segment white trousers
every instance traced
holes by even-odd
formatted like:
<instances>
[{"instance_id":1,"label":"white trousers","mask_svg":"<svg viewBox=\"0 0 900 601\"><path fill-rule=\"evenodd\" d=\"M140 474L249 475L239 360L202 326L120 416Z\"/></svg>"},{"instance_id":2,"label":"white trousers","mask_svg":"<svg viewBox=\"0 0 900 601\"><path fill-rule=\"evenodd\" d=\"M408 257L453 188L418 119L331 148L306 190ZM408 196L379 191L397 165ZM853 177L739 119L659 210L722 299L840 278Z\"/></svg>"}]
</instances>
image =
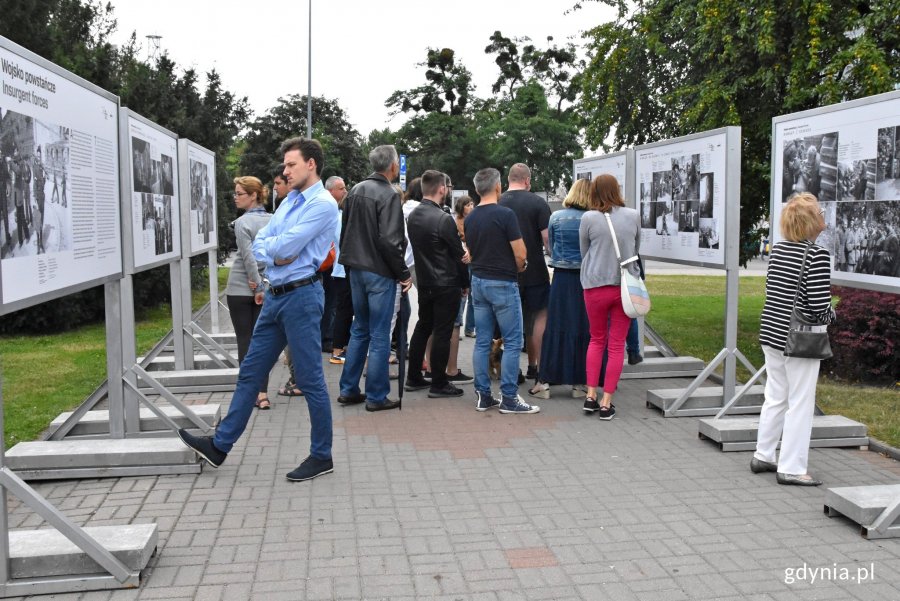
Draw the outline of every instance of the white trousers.
<instances>
[{"instance_id":1,"label":"white trousers","mask_svg":"<svg viewBox=\"0 0 900 601\"><path fill-rule=\"evenodd\" d=\"M760 460L772 463L776 461L776 446L781 438L781 450L777 472L794 475L803 475L807 473L808 456L815 402L816 385L821 360L790 357L785 357L781 351L762 344L766 366L765 400L760 415L758 436L755 457Z\"/></svg>"}]
</instances>

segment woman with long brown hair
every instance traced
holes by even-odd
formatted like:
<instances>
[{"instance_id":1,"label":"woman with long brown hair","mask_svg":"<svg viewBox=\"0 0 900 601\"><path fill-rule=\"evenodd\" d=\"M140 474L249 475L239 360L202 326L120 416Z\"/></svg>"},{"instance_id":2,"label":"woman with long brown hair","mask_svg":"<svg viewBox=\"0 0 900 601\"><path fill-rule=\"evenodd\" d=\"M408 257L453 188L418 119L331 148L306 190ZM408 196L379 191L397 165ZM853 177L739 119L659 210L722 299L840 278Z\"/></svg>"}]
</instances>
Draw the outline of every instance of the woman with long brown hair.
<instances>
[{"instance_id":1,"label":"woman with long brown hair","mask_svg":"<svg viewBox=\"0 0 900 601\"><path fill-rule=\"evenodd\" d=\"M579 240L582 257L580 278L583 289L591 336L586 358L587 392L583 410L587 413L597 412L601 420L611 420L616 413L612 399L620 377L624 360L625 342L631 320L625 313L622 305L620 287L621 276L618 255L624 260L637 255L640 243L640 216L636 210L625 207L618 182L614 176L602 173L592 181L590 191L590 210L583 216L579 229ZM598 402L597 394L605 349L608 354L608 364L604 377L602 398ZM639 269L633 261L626 266L635 276L639 277Z\"/></svg>"}]
</instances>

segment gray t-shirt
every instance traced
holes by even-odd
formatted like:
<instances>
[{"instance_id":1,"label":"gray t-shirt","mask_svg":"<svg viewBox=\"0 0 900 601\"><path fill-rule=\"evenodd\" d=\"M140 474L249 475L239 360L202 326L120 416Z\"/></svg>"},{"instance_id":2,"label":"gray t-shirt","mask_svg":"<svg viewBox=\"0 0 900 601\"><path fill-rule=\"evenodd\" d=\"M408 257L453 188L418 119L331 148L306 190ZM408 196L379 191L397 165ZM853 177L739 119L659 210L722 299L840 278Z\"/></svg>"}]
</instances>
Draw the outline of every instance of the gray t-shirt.
<instances>
[{"instance_id":1,"label":"gray t-shirt","mask_svg":"<svg viewBox=\"0 0 900 601\"><path fill-rule=\"evenodd\" d=\"M579 229L579 239L582 258L580 280L584 289L620 284L621 276L615 248L606 218L603 213L595 210L588 210L581 221ZM638 255L640 243L640 217L636 210L624 207L613 207L610 216L618 242L622 260ZM639 278L639 269L636 261L627 266L631 273Z\"/></svg>"}]
</instances>

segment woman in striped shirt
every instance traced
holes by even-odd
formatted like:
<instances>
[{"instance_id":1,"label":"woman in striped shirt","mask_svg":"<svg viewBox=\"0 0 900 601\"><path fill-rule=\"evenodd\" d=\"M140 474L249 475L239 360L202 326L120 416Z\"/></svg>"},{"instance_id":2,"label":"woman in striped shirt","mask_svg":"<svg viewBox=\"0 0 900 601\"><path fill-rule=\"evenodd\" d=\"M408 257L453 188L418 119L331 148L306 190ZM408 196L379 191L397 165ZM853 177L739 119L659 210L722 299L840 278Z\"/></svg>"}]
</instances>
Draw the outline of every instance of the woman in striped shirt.
<instances>
[{"instance_id":1,"label":"woman in striped shirt","mask_svg":"<svg viewBox=\"0 0 900 601\"><path fill-rule=\"evenodd\" d=\"M778 484L816 486L822 483L807 474L808 454L815 400L816 385L820 360L783 356L795 294L799 288L797 307L808 320L828 325L836 319L831 303L830 279L831 265L829 251L813 242L825 228L824 210L819 207L816 197L809 193L799 193L790 198L781 214L781 232L784 240L774 245L768 265L765 301L760 324L760 341L765 357L767 376L764 404L761 411L756 451L751 461L751 470L755 473L776 471ZM782 438L781 453L776 465L776 448ZM805 268L801 262L808 246Z\"/></svg>"}]
</instances>

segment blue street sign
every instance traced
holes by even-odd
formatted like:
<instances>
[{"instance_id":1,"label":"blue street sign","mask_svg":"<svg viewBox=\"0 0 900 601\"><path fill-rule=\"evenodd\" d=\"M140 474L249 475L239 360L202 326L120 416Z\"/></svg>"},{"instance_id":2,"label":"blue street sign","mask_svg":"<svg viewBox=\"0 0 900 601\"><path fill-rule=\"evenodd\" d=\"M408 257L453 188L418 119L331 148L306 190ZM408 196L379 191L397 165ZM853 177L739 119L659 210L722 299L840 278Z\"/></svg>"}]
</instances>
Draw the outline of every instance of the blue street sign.
<instances>
[{"instance_id":1,"label":"blue street sign","mask_svg":"<svg viewBox=\"0 0 900 601\"><path fill-rule=\"evenodd\" d=\"M407 172L407 156L402 154L399 156L400 164L400 175L405 175Z\"/></svg>"}]
</instances>

